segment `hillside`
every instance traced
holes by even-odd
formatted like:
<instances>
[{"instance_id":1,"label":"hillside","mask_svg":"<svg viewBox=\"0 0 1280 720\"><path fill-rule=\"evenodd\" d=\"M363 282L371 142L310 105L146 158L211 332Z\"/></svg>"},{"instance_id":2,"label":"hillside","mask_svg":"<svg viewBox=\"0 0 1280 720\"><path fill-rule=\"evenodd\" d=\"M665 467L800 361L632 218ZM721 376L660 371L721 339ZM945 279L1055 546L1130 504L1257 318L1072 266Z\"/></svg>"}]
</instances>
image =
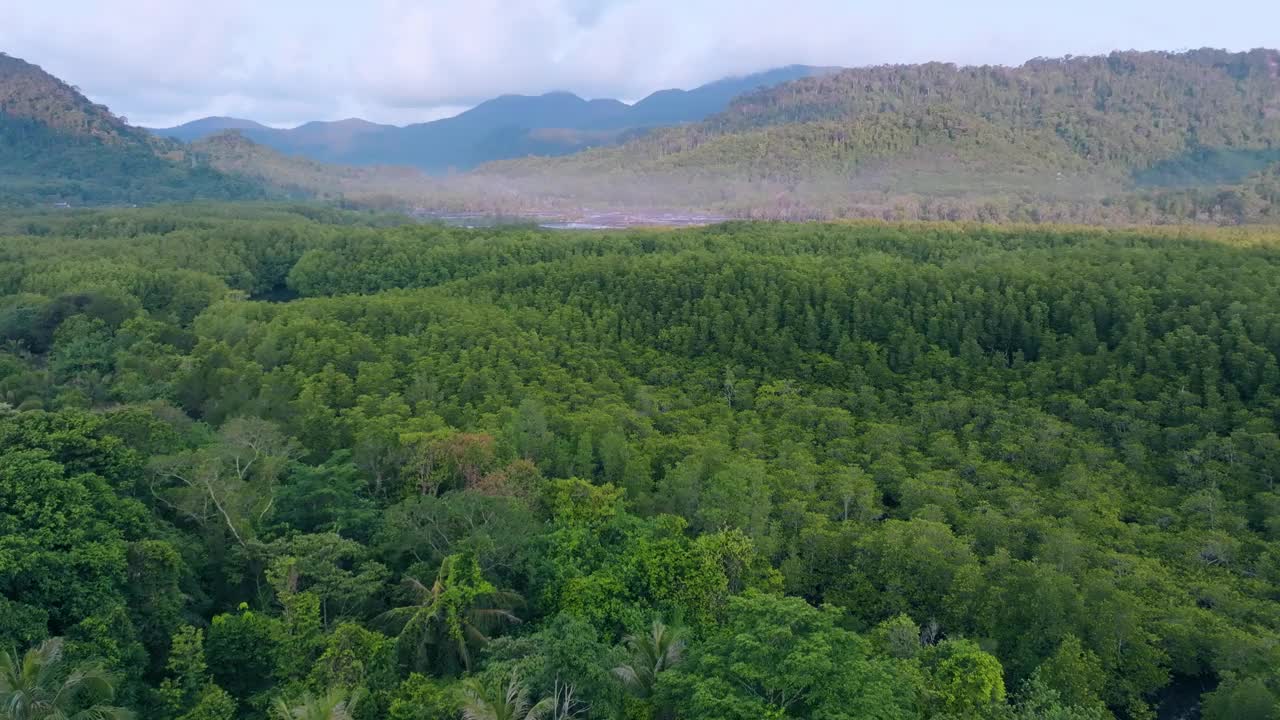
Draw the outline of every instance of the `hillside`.
<instances>
[{"instance_id":1,"label":"hillside","mask_svg":"<svg viewBox=\"0 0 1280 720\"><path fill-rule=\"evenodd\" d=\"M587 100L568 92L554 92L536 96L506 95L486 101L454 117L402 127L375 124L357 118L334 122L313 122L291 129L268 128L252 121L232 118L207 118L173 128L153 130L156 134L188 142L230 129L239 130L246 138L288 154L325 162L358 165L392 164L409 165L437 174L472 168L489 161L530 156L556 156L614 143L638 129L700 121L727 108L734 97L749 91L832 70L805 66L792 66L755 74L724 79L690 90L671 89L657 92L631 105L612 99Z\"/></svg>"},{"instance_id":2,"label":"hillside","mask_svg":"<svg viewBox=\"0 0 1280 720\"><path fill-rule=\"evenodd\" d=\"M1175 188L1199 188L1246 184L1280 159L1280 53L1268 49L1234 54L1210 49L1181 53L1114 53L1110 56L1031 61L1019 67L961 67L939 63L854 69L795 81L742 96L725 111L701 123L655 131L616 147L598 149L565 158L521 160L485 166L477 174L572 195L594 188L671 186L673 201L735 204L758 209L762 198L782 196L816 214L847 214L855 203L869 198L889 209L906 197L989 199L1015 196L1040 202L1102 205ZM738 197L725 189L748 185L758 192Z\"/></svg>"},{"instance_id":3,"label":"hillside","mask_svg":"<svg viewBox=\"0 0 1280 720\"><path fill-rule=\"evenodd\" d=\"M156 138L113 115L106 107L92 103L75 88L27 62L0 53L0 206L61 203L77 205L135 203L200 199L245 199L265 197L264 188L242 178L226 175L199 161L173 142Z\"/></svg>"},{"instance_id":4,"label":"hillside","mask_svg":"<svg viewBox=\"0 0 1280 720\"><path fill-rule=\"evenodd\" d=\"M438 183L414 168L390 166L355 167L323 163L305 158L290 156L244 137L241 131L229 130L191 143L188 149L191 154L220 172L250 179L289 197L314 197L327 200L349 200L364 204L399 206L415 197L439 190Z\"/></svg>"}]
</instances>

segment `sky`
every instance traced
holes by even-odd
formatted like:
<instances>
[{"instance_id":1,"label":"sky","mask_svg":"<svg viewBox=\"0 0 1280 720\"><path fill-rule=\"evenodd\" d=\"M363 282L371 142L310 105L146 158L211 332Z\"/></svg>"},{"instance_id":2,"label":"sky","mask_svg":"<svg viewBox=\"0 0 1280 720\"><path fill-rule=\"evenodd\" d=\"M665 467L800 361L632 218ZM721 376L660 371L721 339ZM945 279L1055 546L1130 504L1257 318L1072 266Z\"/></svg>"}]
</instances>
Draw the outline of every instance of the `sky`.
<instances>
[{"instance_id":1,"label":"sky","mask_svg":"<svg viewBox=\"0 0 1280 720\"><path fill-rule=\"evenodd\" d=\"M568 90L583 96L636 100L657 89L694 86L723 77L792 64L857 66L937 60L966 64L1018 64L1030 58L1104 53L1116 49L1175 50L1209 46L1238 50L1280 45L1280 1L1235 0L1215 6L1202 0L974 0L905 0L870 2L855 0L0 0L0 51L36 63L138 125L167 126L210 115L245 117L274 126L356 117L399 125L448 116L498 94Z\"/></svg>"}]
</instances>

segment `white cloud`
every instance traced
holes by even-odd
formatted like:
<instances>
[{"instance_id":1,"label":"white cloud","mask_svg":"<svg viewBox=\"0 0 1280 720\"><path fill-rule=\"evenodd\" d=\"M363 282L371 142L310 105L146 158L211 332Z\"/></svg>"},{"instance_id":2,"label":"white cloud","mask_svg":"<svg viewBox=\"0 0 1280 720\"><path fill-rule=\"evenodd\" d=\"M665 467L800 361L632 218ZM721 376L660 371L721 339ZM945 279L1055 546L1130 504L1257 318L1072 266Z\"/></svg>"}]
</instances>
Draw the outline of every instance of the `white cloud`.
<instances>
[{"instance_id":1,"label":"white cloud","mask_svg":"<svg viewBox=\"0 0 1280 720\"><path fill-rule=\"evenodd\" d=\"M586 96L638 97L662 87L688 87L726 75L793 63L855 65L933 60L1016 63L1033 56L1103 52L1115 48L1177 48L1209 45L1241 49L1275 42L1271 35L1280 22L1280 4L1265 0L1238 0L1230 14L1207 15L1190 0L1082 0L1069 4L1030 3L1023 0L865 2L858 0L362 0L0 0L0 50L35 62L139 123L168 123L209 114L235 114L274 124L357 116L398 123L427 120L492 95L567 89Z\"/></svg>"}]
</instances>

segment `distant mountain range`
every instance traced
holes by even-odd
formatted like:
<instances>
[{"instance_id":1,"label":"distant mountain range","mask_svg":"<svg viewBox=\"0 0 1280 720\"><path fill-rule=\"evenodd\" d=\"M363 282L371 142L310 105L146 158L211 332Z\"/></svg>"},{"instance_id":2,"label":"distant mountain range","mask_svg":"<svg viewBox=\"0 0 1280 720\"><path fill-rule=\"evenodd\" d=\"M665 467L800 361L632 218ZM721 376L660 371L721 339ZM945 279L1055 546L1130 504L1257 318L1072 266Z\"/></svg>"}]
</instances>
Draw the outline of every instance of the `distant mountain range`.
<instances>
[{"instance_id":1,"label":"distant mountain range","mask_svg":"<svg viewBox=\"0 0 1280 720\"><path fill-rule=\"evenodd\" d=\"M508 192L541 193L590 205L629 194L651 204L697 204L736 214L800 217L876 216L975 219L1162 221L1170 217L1280 221L1280 51L1260 49L1245 53L1205 49L1186 52L1118 52L1105 56L1034 60L1018 67L962 67L941 63L861 68L804 78L737 97L726 110L699 123L659 129L616 146L555 158L528 158L485 165L475 174L500 180Z\"/></svg>"},{"instance_id":2,"label":"distant mountain range","mask_svg":"<svg viewBox=\"0 0 1280 720\"><path fill-rule=\"evenodd\" d=\"M739 77L727 78L690 90L661 90L631 105L612 99L587 100L565 91L536 96L508 95L488 100L454 117L402 127L381 125L357 119L329 122L311 122L292 129L270 128L250 120L218 117L206 118L172 128L152 130L158 135L189 142L234 129L249 139L287 154L324 162L357 165L395 164L412 166L434 174L470 169L486 162L529 156L557 156L615 143L648 128L701 121L727 108L735 96L798 79L832 73L835 69L797 65Z\"/></svg>"},{"instance_id":3,"label":"distant mountain range","mask_svg":"<svg viewBox=\"0 0 1280 720\"><path fill-rule=\"evenodd\" d=\"M356 120L311 123L285 131L242 120L212 117L171 132L188 143L135 128L34 65L0 54L0 205L43 203L104 204L307 196L372 206L505 214L594 210L671 209L715 215L798 219L856 217L899 219L1124 223L1280 221L1280 51L1237 53L1206 49L1186 52L1117 52L1106 56L1038 59L1017 67L962 67L940 63L833 70L798 66L682 91L663 91L633 105L611 100L587 101L568 93L498 97L450 119L400 128Z\"/></svg>"}]
</instances>

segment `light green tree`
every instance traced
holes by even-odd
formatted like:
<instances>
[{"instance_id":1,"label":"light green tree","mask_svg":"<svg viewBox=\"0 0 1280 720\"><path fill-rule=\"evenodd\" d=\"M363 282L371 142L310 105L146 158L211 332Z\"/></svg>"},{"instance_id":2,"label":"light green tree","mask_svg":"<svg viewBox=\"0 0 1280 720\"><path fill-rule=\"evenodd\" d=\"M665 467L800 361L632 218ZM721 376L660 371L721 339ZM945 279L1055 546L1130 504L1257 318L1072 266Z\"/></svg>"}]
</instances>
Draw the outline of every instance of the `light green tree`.
<instances>
[{"instance_id":1,"label":"light green tree","mask_svg":"<svg viewBox=\"0 0 1280 720\"><path fill-rule=\"evenodd\" d=\"M1002 667L997 659L969 640L948 640L928 649L923 656L924 664L929 671L931 699L938 712L952 716L967 718L981 718L990 717L1003 708L1006 696Z\"/></svg>"},{"instance_id":2,"label":"light green tree","mask_svg":"<svg viewBox=\"0 0 1280 720\"><path fill-rule=\"evenodd\" d=\"M896 662L870 657L867 641L837 625L839 614L834 608L816 609L800 599L749 591L729 599L726 619L709 638L690 649L688 660L662 674L658 684L658 702L681 710L681 716L730 720L804 718L903 720L919 717L918 685Z\"/></svg>"}]
</instances>

